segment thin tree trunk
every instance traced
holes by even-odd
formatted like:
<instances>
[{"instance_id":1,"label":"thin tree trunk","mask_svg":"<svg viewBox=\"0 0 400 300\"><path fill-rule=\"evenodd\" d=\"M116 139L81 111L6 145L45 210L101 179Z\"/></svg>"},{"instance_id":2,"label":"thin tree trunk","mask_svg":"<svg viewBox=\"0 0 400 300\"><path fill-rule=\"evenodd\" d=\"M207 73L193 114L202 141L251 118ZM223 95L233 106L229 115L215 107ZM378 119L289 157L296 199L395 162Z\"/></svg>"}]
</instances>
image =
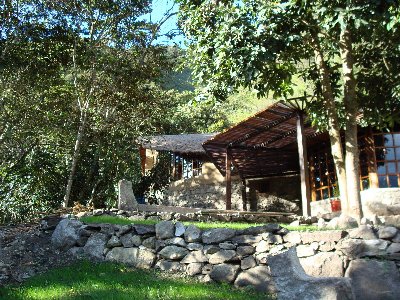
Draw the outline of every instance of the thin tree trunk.
<instances>
[{"instance_id":1,"label":"thin tree trunk","mask_svg":"<svg viewBox=\"0 0 400 300\"><path fill-rule=\"evenodd\" d=\"M344 103L346 110L346 130L345 134L346 148L346 158L345 162L347 178L347 191L350 215L355 218L360 222L362 217L362 209L360 191L359 164L359 156L357 134L357 121L358 105L356 95L356 82L354 77L353 66L352 44L351 39L350 32L346 26L344 26L341 31L340 38L340 50L342 62L343 83L344 89Z\"/></svg>"},{"instance_id":2,"label":"thin tree trunk","mask_svg":"<svg viewBox=\"0 0 400 300\"><path fill-rule=\"evenodd\" d=\"M347 184L343 150L340 133L340 127L333 93L330 81L330 73L322 54L319 44L314 38L313 40L315 60L319 73L324 101L327 110L328 118L329 134L331 146L331 150L335 166L337 177L342 207L342 211L346 214L348 210L347 191Z\"/></svg>"},{"instance_id":3,"label":"thin tree trunk","mask_svg":"<svg viewBox=\"0 0 400 300\"><path fill-rule=\"evenodd\" d=\"M69 205L72 186L76 171L77 164L79 159L80 153L81 144L82 142L86 127L87 117L87 111L83 111L80 120L80 124L77 135L71 165L71 167L67 183L63 206L68 207Z\"/></svg>"}]
</instances>

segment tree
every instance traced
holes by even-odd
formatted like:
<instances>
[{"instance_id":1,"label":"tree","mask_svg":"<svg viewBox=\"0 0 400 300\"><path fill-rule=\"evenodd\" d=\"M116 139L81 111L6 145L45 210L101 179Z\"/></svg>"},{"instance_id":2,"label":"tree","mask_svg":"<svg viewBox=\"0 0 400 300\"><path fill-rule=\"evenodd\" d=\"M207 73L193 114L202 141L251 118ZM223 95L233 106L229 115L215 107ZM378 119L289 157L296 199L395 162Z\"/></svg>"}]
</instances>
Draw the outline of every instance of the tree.
<instances>
[{"instance_id":1,"label":"tree","mask_svg":"<svg viewBox=\"0 0 400 300\"><path fill-rule=\"evenodd\" d=\"M395 1L307 1L297 0L276 2L251 0L238 2L232 1L201 1L181 0L181 26L191 42L189 46L189 60L194 72L194 78L209 91L218 97L224 97L226 93L241 86L254 89L262 96L272 91L275 97L287 97L293 93L292 81L295 76L300 76L313 87L315 101L308 103L310 115L314 117L314 123L328 129L336 170L342 203L343 211L360 220L362 215L358 172L357 117L360 108L371 108L377 102L361 103L358 98L362 88L357 86L358 56L364 44L373 47L367 32L385 26L398 7ZM341 140L341 129L345 134L345 156ZM394 39L393 34L385 34L382 39ZM381 60L382 56L374 59Z\"/></svg>"}]
</instances>

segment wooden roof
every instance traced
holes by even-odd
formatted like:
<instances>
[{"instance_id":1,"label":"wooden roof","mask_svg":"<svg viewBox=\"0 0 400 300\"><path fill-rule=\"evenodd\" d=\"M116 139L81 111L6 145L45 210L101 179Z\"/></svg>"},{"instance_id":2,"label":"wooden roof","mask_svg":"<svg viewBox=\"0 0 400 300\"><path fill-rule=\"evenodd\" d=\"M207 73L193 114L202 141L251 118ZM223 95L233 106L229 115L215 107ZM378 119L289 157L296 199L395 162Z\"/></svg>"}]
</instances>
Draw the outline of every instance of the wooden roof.
<instances>
[{"instance_id":1,"label":"wooden roof","mask_svg":"<svg viewBox=\"0 0 400 300\"><path fill-rule=\"evenodd\" d=\"M300 112L298 108L292 107L281 102L279 102L230 128L222 133L216 135L203 143L203 148L223 175L225 175L225 159L227 150L230 152L233 163L242 178L250 178L294 174L299 173L299 169L296 130L297 117ZM318 135L315 129L311 126L310 122L305 122L305 135L309 139Z\"/></svg>"}]
</instances>

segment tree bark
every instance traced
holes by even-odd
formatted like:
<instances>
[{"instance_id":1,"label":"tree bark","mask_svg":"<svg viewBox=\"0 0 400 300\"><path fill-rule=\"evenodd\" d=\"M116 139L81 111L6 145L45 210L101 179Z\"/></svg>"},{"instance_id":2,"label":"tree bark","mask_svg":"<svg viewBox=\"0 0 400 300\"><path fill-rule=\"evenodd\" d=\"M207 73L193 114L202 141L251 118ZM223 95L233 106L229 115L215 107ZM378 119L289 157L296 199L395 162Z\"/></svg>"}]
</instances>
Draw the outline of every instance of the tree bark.
<instances>
[{"instance_id":1,"label":"tree bark","mask_svg":"<svg viewBox=\"0 0 400 300\"><path fill-rule=\"evenodd\" d=\"M68 207L70 203L70 198L73 181L74 177L75 177L76 169L80 154L80 151L81 145L85 131L86 127L87 117L87 111L83 111L80 120L80 124L77 135L73 154L70 171L67 183L66 190L64 198L63 206Z\"/></svg>"},{"instance_id":2,"label":"tree bark","mask_svg":"<svg viewBox=\"0 0 400 300\"><path fill-rule=\"evenodd\" d=\"M350 32L347 26L343 26L341 30L340 39L340 51L342 63L343 87L344 103L346 111L346 129L345 133L346 149L346 158L345 162L347 181L347 191L350 216L356 218L360 224L362 216L362 209L360 191L359 162L359 156L357 134L357 120L358 106L356 94L356 82L354 76L354 63L352 51L352 44Z\"/></svg>"},{"instance_id":3,"label":"tree bark","mask_svg":"<svg viewBox=\"0 0 400 300\"><path fill-rule=\"evenodd\" d=\"M341 142L340 127L338 119L337 110L330 80L330 72L323 57L322 51L316 39L313 39L313 41L315 60L318 70L321 83L324 102L327 110L328 118L328 129L331 145L331 149L336 171L340 195L342 210L342 212L347 213L348 209L347 190L347 185L345 164L342 144Z\"/></svg>"}]
</instances>

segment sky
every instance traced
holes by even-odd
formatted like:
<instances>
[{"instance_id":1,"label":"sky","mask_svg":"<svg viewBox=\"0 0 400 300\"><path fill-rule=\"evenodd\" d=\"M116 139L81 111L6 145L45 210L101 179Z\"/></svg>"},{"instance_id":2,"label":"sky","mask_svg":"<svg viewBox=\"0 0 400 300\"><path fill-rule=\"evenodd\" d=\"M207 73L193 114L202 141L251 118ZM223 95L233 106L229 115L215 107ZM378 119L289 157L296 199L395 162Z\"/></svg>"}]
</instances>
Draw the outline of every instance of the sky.
<instances>
[{"instance_id":1,"label":"sky","mask_svg":"<svg viewBox=\"0 0 400 300\"><path fill-rule=\"evenodd\" d=\"M153 0L152 12L149 16L152 22L157 22L163 19L165 14L171 9L170 13L171 12L175 12L174 13L178 12L178 5L172 0ZM173 38L172 40L164 36L160 37L157 41L159 43L171 45L176 44L184 48L184 36L180 35ZM177 30L177 15L174 15L165 22L161 28L161 33L163 34L167 33L172 30Z\"/></svg>"}]
</instances>

